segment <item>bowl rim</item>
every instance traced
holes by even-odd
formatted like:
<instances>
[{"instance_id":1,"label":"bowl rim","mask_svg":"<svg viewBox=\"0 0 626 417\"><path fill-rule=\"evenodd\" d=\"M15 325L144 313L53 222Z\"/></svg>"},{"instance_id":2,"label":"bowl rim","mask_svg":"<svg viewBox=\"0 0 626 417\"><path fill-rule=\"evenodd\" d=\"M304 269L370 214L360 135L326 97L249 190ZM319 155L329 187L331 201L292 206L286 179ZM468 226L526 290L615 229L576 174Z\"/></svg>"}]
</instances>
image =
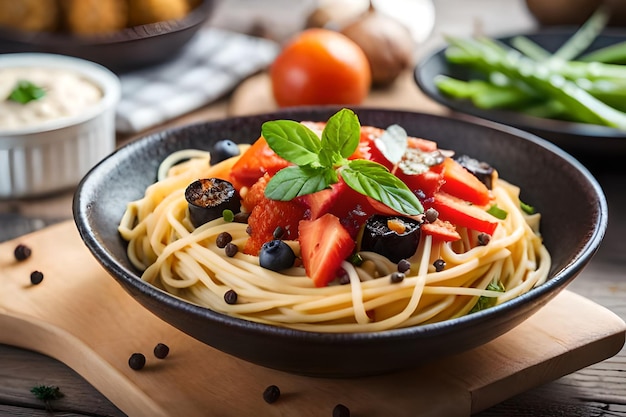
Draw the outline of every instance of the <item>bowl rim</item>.
<instances>
[{"instance_id":1,"label":"bowl rim","mask_svg":"<svg viewBox=\"0 0 626 417\"><path fill-rule=\"evenodd\" d=\"M127 27L117 31L109 33L89 35L78 35L60 32L35 32L5 28L0 28L0 37L9 40L50 47L55 46L66 46L70 43L86 46L94 46L115 44L156 37L174 32L178 32L203 23L207 20L214 6L215 0L201 0L199 4L190 10L188 14L179 19L174 19Z\"/></svg>"},{"instance_id":2,"label":"bowl rim","mask_svg":"<svg viewBox=\"0 0 626 417\"><path fill-rule=\"evenodd\" d=\"M102 92L102 97L98 102L73 116L54 119L35 124L31 126L26 126L13 129L4 129L0 127L0 141L11 141L28 139L31 135L60 129L79 124L92 119L116 106L121 97L121 83L119 77L102 65L84 59L58 54L30 52L3 54L0 63L0 70L7 68L27 67L40 68L51 68L70 71L78 74L96 85Z\"/></svg>"},{"instance_id":3,"label":"bowl rim","mask_svg":"<svg viewBox=\"0 0 626 417\"><path fill-rule=\"evenodd\" d=\"M449 46L446 44L429 52L414 66L413 77L420 90L430 98L449 109L464 114L523 129L554 134L563 134L590 137L612 138L617 140L626 139L626 132L613 127L577 122L570 122L561 120L542 118L502 109L482 109L465 100L449 98L437 90L431 78L426 78L423 72L428 65L440 60L449 67L443 55ZM531 38L539 36L559 36L572 35L578 28L570 25L563 26L545 27L518 32L493 36L493 39L507 43L516 36L525 36ZM626 40L626 30L612 27L605 29L597 38L620 38L615 41Z\"/></svg>"},{"instance_id":4,"label":"bowl rim","mask_svg":"<svg viewBox=\"0 0 626 417\"><path fill-rule=\"evenodd\" d=\"M597 221L584 246L579 249L576 257L558 271L554 272L545 283L505 303L471 314L440 322L374 332L335 333L301 330L255 322L231 316L194 304L143 281L136 271L125 267L116 262L115 258L90 229L90 202L82 192L94 178L94 173L115 167L114 155L142 147L144 143L153 141L157 143L181 130L192 129L196 126L216 124L262 118L271 120L277 116L284 117L286 111L292 111L291 115L301 112L341 108L334 106L313 106L279 110L268 113L229 117L224 119L193 123L147 134L123 146L101 161L83 178L75 192L73 203L74 220L81 238L97 260L116 280L120 278L134 290L142 293L153 301L164 303L168 306L199 318L208 318L222 325L243 330L256 335L303 342L320 342L335 343L339 341L355 345L379 341L408 340L445 334L451 327L458 328L470 327L486 322L493 316L500 314L524 313L520 307L530 301L545 298L546 293L557 292L562 289L581 271L582 267L595 255L606 232L608 220L608 203L600 185L584 165L560 148L544 139L520 129L483 119L470 120L420 112L369 107L356 107L354 111L382 112L400 114L412 114L445 123L451 121L463 125L477 125L520 137L537 145L556 155L584 177L596 196Z\"/></svg>"}]
</instances>

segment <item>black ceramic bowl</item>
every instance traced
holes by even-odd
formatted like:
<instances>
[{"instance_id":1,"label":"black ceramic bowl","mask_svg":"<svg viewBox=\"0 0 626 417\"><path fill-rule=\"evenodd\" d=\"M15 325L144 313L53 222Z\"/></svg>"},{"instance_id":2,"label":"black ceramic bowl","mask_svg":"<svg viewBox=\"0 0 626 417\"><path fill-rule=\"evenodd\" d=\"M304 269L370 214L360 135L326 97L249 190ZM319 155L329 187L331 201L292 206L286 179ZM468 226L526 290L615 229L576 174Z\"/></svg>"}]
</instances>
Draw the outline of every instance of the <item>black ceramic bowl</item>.
<instances>
[{"instance_id":1,"label":"black ceramic bowl","mask_svg":"<svg viewBox=\"0 0 626 417\"><path fill-rule=\"evenodd\" d=\"M147 186L154 182L159 163L172 152L186 148L209 149L213 141L228 138L244 142L253 141L259 136L262 122L276 119L311 120L326 121L338 108L291 109L290 110L192 125L151 135L124 146L94 168L81 182L74 199L74 217L82 238L97 260L136 300L165 321L203 342L242 359L268 367L299 374L340 377L374 374L418 366L442 356L457 353L486 343L519 324L544 305L576 277L598 248L607 227L607 204L601 188L585 168L554 145L519 130L483 121L476 124L432 115L389 110L355 109L362 124L385 127L397 122L410 134L435 140L444 148L454 149L492 163L503 177L521 186L523 200L532 203L542 214L542 233L554 261L547 283L518 298L475 314L439 323L374 333L333 334L292 330L238 319L187 303L162 291L143 281L126 256L126 245L117 232L117 226L128 202L142 197Z\"/></svg>"},{"instance_id":2,"label":"black ceramic bowl","mask_svg":"<svg viewBox=\"0 0 626 417\"><path fill-rule=\"evenodd\" d=\"M591 155L595 157L622 156L626 155L626 132L603 126L546 119L529 116L511 111L501 110L487 110L476 107L469 101L455 99L442 94L434 83L435 77L440 74L447 75L464 81L482 76L466 67L447 63L444 47L423 59L415 68L414 76L418 86L426 95L441 104L457 112L494 121L526 130L552 142L574 155L587 160ZM546 28L538 31L497 38L508 45L515 36L524 35L549 51L554 52L574 34L576 28ZM626 40L626 30L610 29L599 35L587 51L591 51Z\"/></svg>"},{"instance_id":3,"label":"black ceramic bowl","mask_svg":"<svg viewBox=\"0 0 626 417\"><path fill-rule=\"evenodd\" d=\"M16 31L0 27L0 53L41 52L73 56L98 63L117 73L121 73L162 63L175 57L204 24L214 9L215 0L203 0L182 19L154 23L130 27L108 34L88 36L81 36L62 33Z\"/></svg>"}]
</instances>

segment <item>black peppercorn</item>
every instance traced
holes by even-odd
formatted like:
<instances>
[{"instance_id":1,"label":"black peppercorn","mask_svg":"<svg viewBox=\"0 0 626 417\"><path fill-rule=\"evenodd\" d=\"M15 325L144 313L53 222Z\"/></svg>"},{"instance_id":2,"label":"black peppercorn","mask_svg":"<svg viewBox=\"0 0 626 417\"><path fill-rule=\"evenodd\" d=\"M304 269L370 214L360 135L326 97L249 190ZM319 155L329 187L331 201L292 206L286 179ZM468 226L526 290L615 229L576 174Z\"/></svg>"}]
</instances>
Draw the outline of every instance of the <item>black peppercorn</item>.
<instances>
[{"instance_id":1,"label":"black peppercorn","mask_svg":"<svg viewBox=\"0 0 626 417\"><path fill-rule=\"evenodd\" d=\"M133 353L130 357L128 361L129 367L134 370L138 370L142 369L145 365L146 364L146 360L145 356L141 353Z\"/></svg>"},{"instance_id":2,"label":"black peppercorn","mask_svg":"<svg viewBox=\"0 0 626 417\"><path fill-rule=\"evenodd\" d=\"M33 285L37 285L41 283L43 280L44 276L42 272L38 271L33 271L30 275L30 280Z\"/></svg>"},{"instance_id":3,"label":"black peppercorn","mask_svg":"<svg viewBox=\"0 0 626 417\"><path fill-rule=\"evenodd\" d=\"M270 385L264 390L263 395L263 399L269 404L276 402L279 398L281 394L280 389L275 385Z\"/></svg>"},{"instance_id":4,"label":"black peppercorn","mask_svg":"<svg viewBox=\"0 0 626 417\"><path fill-rule=\"evenodd\" d=\"M30 248L27 246L22 244L18 244L15 249L14 252L14 256L17 261L21 261L25 260L30 256L32 252Z\"/></svg>"},{"instance_id":5,"label":"black peppercorn","mask_svg":"<svg viewBox=\"0 0 626 417\"><path fill-rule=\"evenodd\" d=\"M410 262L405 259L403 259L398 262L397 267L398 272L405 273L410 270L411 265Z\"/></svg>"},{"instance_id":6,"label":"black peppercorn","mask_svg":"<svg viewBox=\"0 0 626 417\"><path fill-rule=\"evenodd\" d=\"M285 231L281 226L277 226L275 230L273 232L273 238L277 240L282 238L285 232Z\"/></svg>"},{"instance_id":7,"label":"black peppercorn","mask_svg":"<svg viewBox=\"0 0 626 417\"><path fill-rule=\"evenodd\" d=\"M233 242L230 242L226 244L225 248L225 252L228 257L233 257L237 254L238 250L238 246L237 245L232 243Z\"/></svg>"},{"instance_id":8,"label":"black peppercorn","mask_svg":"<svg viewBox=\"0 0 626 417\"><path fill-rule=\"evenodd\" d=\"M248 212L239 212L234 215L233 221L237 223L244 223L244 224L248 222L248 218L250 217L250 213Z\"/></svg>"},{"instance_id":9,"label":"black peppercorn","mask_svg":"<svg viewBox=\"0 0 626 417\"><path fill-rule=\"evenodd\" d=\"M332 413L333 417L350 417L350 411L348 407L342 404L337 404L334 408Z\"/></svg>"},{"instance_id":10,"label":"black peppercorn","mask_svg":"<svg viewBox=\"0 0 626 417\"><path fill-rule=\"evenodd\" d=\"M491 240L491 236L485 233L480 233L477 238L478 239L478 243L480 246L484 246L488 244L490 241Z\"/></svg>"},{"instance_id":11,"label":"black peppercorn","mask_svg":"<svg viewBox=\"0 0 626 417\"><path fill-rule=\"evenodd\" d=\"M224 294L224 299L226 303L232 305L237 303L238 295L233 289L229 290Z\"/></svg>"},{"instance_id":12,"label":"black peppercorn","mask_svg":"<svg viewBox=\"0 0 626 417\"><path fill-rule=\"evenodd\" d=\"M446 264L444 260L442 259L438 259L433 262L433 267L434 265L435 269L436 272L440 272L445 268Z\"/></svg>"},{"instance_id":13,"label":"black peppercorn","mask_svg":"<svg viewBox=\"0 0 626 417\"><path fill-rule=\"evenodd\" d=\"M226 245L232 241L232 236L230 233L226 232L222 232L217 236L216 240L216 244L218 248L222 248L222 249L226 247Z\"/></svg>"},{"instance_id":14,"label":"black peppercorn","mask_svg":"<svg viewBox=\"0 0 626 417\"><path fill-rule=\"evenodd\" d=\"M431 223L435 222L438 218L439 213L438 212L436 209L430 208L425 211L425 218L427 222Z\"/></svg>"},{"instance_id":15,"label":"black peppercorn","mask_svg":"<svg viewBox=\"0 0 626 417\"><path fill-rule=\"evenodd\" d=\"M160 343L158 343L155 347L153 352L155 357L159 359L164 359L169 353L169 348L166 344Z\"/></svg>"},{"instance_id":16,"label":"black peppercorn","mask_svg":"<svg viewBox=\"0 0 626 417\"><path fill-rule=\"evenodd\" d=\"M400 272L393 272L390 277L390 281L393 283L399 283L403 281L405 277L405 274Z\"/></svg>"}]
</instances>

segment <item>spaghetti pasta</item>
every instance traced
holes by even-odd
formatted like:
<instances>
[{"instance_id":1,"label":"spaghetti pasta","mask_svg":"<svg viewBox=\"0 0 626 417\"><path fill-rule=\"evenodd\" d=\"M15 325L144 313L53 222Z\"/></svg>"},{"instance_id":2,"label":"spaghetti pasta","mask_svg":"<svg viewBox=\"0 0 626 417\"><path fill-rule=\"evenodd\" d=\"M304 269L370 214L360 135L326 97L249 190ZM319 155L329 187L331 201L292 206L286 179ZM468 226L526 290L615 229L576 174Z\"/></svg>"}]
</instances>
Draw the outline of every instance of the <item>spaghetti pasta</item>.
<instances>
[{"instance_id":1,"label":"spaghetti pasta","mask_svg":"<svg viewBox=\"0 0 626 417\"><path fill-rule=\"evenodd\" d=\"M218 312L253 321L303 330L327 332L372 332L436 322L468 314L483 301L491 305L504 302L518 296L543 283L547 278L551 261L538 230L539 214L528 215L520 209L519 188L499 178L494 181L492 191L495 204L507 213L506 218L498 220L498 225L487 244L475 245L477 232L463 227L456 227L462 239L451 242L440 241L425 233L421 233L417 251L409 260L411 267L400 282L391 283L390 277L397 269L397 264L374 252L360 252L365 263L358 265L345 261L341 265L349 279L342 285L336 282L317 288L301 266L296 266L277 272L260 267L259 257L240 252L230 257L215 242L222 231L231 234L233 244L242 248L249 237L244 223L230 222L221 217L195 228L189 220L184 191L189 184L199 178L209 178L232 167L237 157L210 166L209 153L187 150L166 159L159 170L159 180L147 188L144 197L128 204L119 226L119 232L128 243L128 256L133 265L142 271L142 279L176 296ZM233 289L238 295L236 304L225 303L224 294ZM446 267L439 271L433 264L437 260L443 261ZM289 241L289 245L298 253L298 241ZM192 158L184 162L177 163L181 158ZM249 145L240 145L243 153Z\"/></svg>"}]
</instances>

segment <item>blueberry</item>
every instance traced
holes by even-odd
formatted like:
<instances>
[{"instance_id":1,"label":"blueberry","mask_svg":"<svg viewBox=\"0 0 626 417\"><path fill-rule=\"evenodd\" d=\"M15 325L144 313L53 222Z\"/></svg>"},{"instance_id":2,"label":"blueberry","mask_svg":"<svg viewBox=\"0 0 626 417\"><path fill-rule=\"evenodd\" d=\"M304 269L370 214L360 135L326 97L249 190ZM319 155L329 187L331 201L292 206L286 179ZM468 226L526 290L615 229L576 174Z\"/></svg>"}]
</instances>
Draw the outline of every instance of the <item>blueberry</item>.
<instances>
[{"instance_id":1,"label":"blueberry","mask_svg":"<svg viewBox=\"0 0 626 417\"><path fill-rule=\"evenodd\" d=\"M224 139L216 142L210 152L211 154L211 164L216 164L231 157L239 155L240 151L236 143L228 139Z\"/></svg>"},{"instance_id":2,"label":"blueberry","mask_svg":"<svg viewBox=\"0 0 626 417\"><path fill-rule=\"evenodd\" d=\"M291 247L281 240L273 240L263 244L259 254L259 261L261 266L272 271L280 271L292 267L295 260L295 255Z\"/></svg>"}]
</instances>

